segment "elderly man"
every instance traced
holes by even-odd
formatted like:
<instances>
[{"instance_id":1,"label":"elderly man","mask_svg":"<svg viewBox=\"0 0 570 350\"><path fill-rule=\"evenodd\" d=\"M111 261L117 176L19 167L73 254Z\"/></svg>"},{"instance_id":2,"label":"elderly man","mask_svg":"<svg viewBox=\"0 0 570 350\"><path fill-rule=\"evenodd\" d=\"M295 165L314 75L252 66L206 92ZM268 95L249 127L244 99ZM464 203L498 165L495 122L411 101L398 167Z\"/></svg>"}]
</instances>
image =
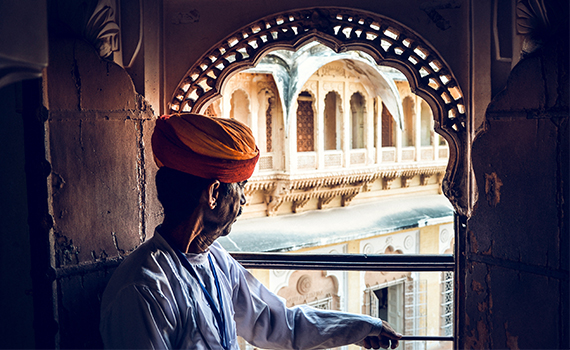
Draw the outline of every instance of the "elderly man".
<instances>
[{"instance_id":1,"label":"elderly man","mask_svg":"<svg viewBox=\"0 0 570 350\"><path fill-rule=\"evenodd\" d=\"M304 306L287 308L283 300L269 291L227 253L215 240L220 236L227 235L245 203L243 191L246 181L252 174L259 155L253 136L248 127L234 120L208 117L194 114L164 116L158 120L151 140L156 163L159 167L156 177L158 198L164 207L164 219L152 238L143 244L126 258L112 276L103 296L101 311L101 334L106 348L161 349L238 349L237 335L258 347L276 349L320 349L355 343L368 348L396 348L401 335L396 333L388 323L368 316L319 310Z\"/></svg>"}]
</instances>

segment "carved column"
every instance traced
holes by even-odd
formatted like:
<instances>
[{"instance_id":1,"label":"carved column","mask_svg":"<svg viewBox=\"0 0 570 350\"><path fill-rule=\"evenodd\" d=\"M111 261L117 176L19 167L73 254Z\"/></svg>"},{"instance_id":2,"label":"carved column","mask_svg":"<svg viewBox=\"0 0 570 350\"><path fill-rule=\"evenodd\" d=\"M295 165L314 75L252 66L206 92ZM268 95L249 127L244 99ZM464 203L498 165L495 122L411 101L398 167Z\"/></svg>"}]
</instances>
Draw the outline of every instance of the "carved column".
<instances>
[{"instance_id":1,"label":"carved column","mask_svg":"<svg viewBox=\"0 0 570 350\"><path fill-rule=\"evenodd\" d=\"M287 120L285 127L287 129L286 132L284 145L285 145L285 172L295 173L297 169L297 114L298 102L295 96L295 102L291 102L291 106L287 112L288 116Z\"/></svg>"},{"instance_id":2,"label":"carved column","mask_svg":"<svg viewBox=\"0 0 570 350\"><path fill-rule=\"evenodd\" d=\"M255 109L257 115L252 118L257 120L257 129L254 133L254 135L257 135L257 144L262 154L268 152L267 147L267 122L266 124L267 117L266 112L269 105L268 101L269 99L268 90L263 88L261 89L258 88L259 92L256 94L257 106ZM260 85L258 82L258 87Z\"/></svg>"},{"instance_id":3,"label":"carved column","mask_svg":"<svg viewBox=\"0 0 570 350\"><path fill-rule=\"evenodd\" d=\"M351 133L351 122L350 93L348 89L348 84L344 81L342 92L342 106L343 110L342 119L342 147L344 159L343 158L344 167L350 167Z\"/></svg>"},{"instance_id":4,"label":"carved column","mask_svg":"<svg viewBox=\"0 0 570 350\"><path fill-rule=\"evenodd\" d=\"M253 135L259 135L259 120L258 118L259 114L260 102L258 98L257 84L253 83L253 79L249 79L247 87L245 87L249 98L249 115L248 117L249 125L252 131ZM265 120L265 113L262 113L264 122ZM262 125L266 125L263 121Z\"/></svg>"},{"instance_id":5,"label":"carved column","mask_svg":"<svg viewBox=\"0 0 570 350\"><path fill-rule=\"evenodd\" d=\"M314 97L315 101L316 117L316 133L317 137L316 141L317 165L317 169L324 169L325 165L325 154L324 135L326 131L324 128L324 112L325 100L324 102L325 94L322 86L322 82L316 82L317 86L317 92Z\"/></svg>"},{"instance_id":6,"label":"carved column","mask_svg":"<svg viewBox=\"0 0 570 350\"><path fill-rule=\"evenodd\" d=\"M428 113L430 117L431 143L433 154L432 160L438 160L439 158L439 138L440 138L439 134L434 131L434 124L433 113L431 109L427 103L423 102L424 103L421 103L422 114L424 109L426 110L426 113Z\"/></svg>"},{"instance_id":7,"label":"carved column","mask_svg":"<svg viewBox=\"0 0 570 350\"><path fill-rule=\"evenodd\" d=\"M396 162L401 162L402 160L402 140L403 134L402 136L403 130L402 131L403 124L401 127L397 128L396 129L396 145L395 143L396 149Z\"/></svg>"},{"instance_id":8,"label":"carved column","mask_svg":"<svg viewBox=\"0 0 570 350\"><path fill-rule=\"evenodd\" d=\"M368 94L365 94L366 101L365 118L365 129L366 133L365 136L366 137L365 146L367 150L366 165L375 164L374 143L374 119L373 96L369 96Z\"/></svg>"},{"instance_id":9,"label":"carved column","mask_svg":"<svg viewBox=\"0 0 570 350\"><path fill-rule=\"evenodd\" d=\"M422 149L421 140L421 98L418 96L414 96L414 107L413 111L414 121L414 131L415 159L416 163L421 161L421 147Z\"/></svg>"},{"instance_id":10,"label":"carved column","mask_svg":"<svg viewBox=\"0 0 570 350\"><path fill-rule=\"evenodd\" d=\"M376 122L376 150L375 159L377 164L380 164L382 161L382 127L381 112L382 106L380 97L376 96L374 99L375 103L375 107L373 110L374 118Z\"/></svg>"}]
</instances>

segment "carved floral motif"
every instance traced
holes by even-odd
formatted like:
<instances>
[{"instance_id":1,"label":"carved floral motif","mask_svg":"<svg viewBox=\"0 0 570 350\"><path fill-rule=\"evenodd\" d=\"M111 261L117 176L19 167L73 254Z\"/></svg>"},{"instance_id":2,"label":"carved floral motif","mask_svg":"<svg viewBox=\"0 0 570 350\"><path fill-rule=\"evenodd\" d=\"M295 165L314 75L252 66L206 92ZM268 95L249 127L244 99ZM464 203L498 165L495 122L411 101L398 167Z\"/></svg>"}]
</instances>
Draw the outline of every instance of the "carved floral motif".
<instances>
[{"instance_id":1,"label":"carved floral motif","mask_svg":"<svg viewBox=\"0 0 570 350\"><path fill-rule=\"evenodd\" d=\"M106 58L110 56L116 51L120 51L120 38L119 34L120 30L116 16L117 11L116 8L117 5L115 1L111 0L99 0L93 13L86 24L83 35L90 42L95 46L101 58Z\"/></svg>"}]
</instances>

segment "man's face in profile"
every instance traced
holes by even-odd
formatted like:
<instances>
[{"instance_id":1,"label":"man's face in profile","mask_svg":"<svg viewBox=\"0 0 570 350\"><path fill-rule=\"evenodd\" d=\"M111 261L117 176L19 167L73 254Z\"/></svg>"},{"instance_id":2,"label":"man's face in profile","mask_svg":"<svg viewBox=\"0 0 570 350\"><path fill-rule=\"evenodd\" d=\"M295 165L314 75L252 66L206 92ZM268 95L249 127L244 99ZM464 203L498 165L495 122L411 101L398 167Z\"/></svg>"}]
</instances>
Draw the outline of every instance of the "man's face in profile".
<instances>
[{"instance_id":1,"label":"man's face in profile","mask_svg":"<svg viewBox=\"0 0 570 350\"><path fill-rule=\"evenodd\" d=\"M247 181L237 183L231 183L227 185L227 192L221 189L217 202L216 207L205 215L204 222L204 226L205 230L214 240L221 236L225 236L230 233L232 224L236 221L238 216L242 214L242 207L247 202L244 193L244 188Z\"/></svg>"}]
</instances>

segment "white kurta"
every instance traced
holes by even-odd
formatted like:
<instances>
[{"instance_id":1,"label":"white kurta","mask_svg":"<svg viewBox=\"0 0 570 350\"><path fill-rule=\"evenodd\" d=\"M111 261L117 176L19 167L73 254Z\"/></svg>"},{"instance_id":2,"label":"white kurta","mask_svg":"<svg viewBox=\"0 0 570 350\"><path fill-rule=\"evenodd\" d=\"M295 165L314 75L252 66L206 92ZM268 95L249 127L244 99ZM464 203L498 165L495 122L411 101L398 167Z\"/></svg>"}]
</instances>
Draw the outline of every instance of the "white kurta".
<instances>
[{"instance_id":1,"label":"white kurta","mask_svg":"<svg viewBox=\"0 0 570 350\"><path fill-rule=\"evenodd\" d=\"M114 273L104 293L102 300L100 329L105 347L111 349L127 348L136 349L222 349L217 323L198 282L182 265L172 249L160 234L155 233L154 237L139 247L124 260ZM216 241L205 254L187 254L188 259L217 303L217 295L207 256L211 255L217 273L222 294L230 349L238 349L237 334L255 346L271 349L316 349L333 347L359 342L369 335L379 335L382 329L382 321L368 316L332 311L320 310L305 306L287 308L284 300L268 290L226 252Z\"/></svg>"}]
</instances>

